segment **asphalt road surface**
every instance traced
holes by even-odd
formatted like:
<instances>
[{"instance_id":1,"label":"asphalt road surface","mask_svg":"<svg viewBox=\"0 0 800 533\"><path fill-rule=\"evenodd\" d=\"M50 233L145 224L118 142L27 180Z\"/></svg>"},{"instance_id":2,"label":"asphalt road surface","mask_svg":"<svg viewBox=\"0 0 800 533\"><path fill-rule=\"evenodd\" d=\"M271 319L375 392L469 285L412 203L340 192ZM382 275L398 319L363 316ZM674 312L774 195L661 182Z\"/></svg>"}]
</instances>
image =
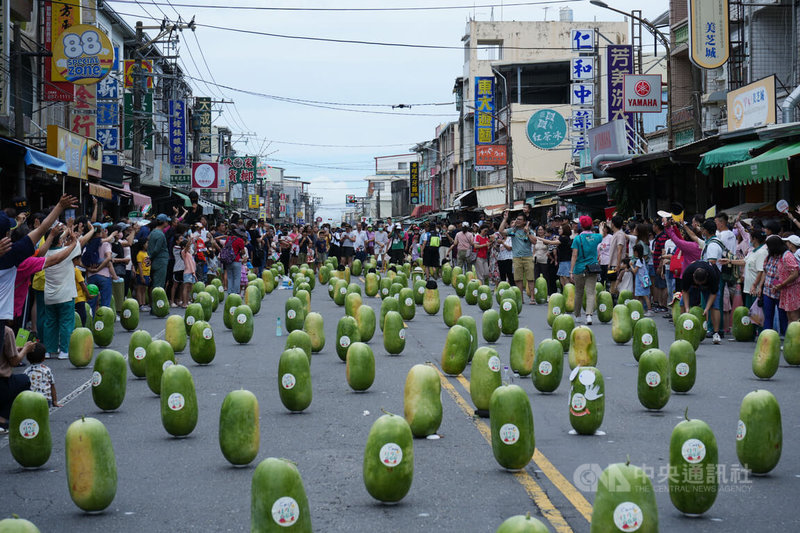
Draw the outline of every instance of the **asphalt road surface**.
<instances>
[{"instance_id":1,"label":"asphalt road surface","mask_svg":"<svg viewBox=\"0 0 800 533\"><path fill-rule=\"evenodd\" d=\"M568 414L568 365L559 389L551 395L537 392L528 378L515 379L528 393L534 413L537 452L525 471L512 474L496 464L488 440L488 419L474 419L469 393L469 366L463 376L443 378L443 419L438 440L414 440L414 482L408 495L397 505L384 505L369 497L362 480L363 450L370 427L384 409L402 416L404 377L413 364L431 361L438 365L447 329L440 314L427 316L421 306L408 325L406 347L399 357L386 354L379 329L370 343L376 358L376 381L366 393L355 393L346 384L345 367L334 351L336 322L345 312L331 301L324 286L318 284L312 294L312 309L324 315L327 344L312 362L313 403L303 414L290 414L279 401L277 365L286 337L276 337L276 322L291 291L277 290L265 298L251 343L239 346L222 324L221 307L212 318L218 353L212 365L196 366L186 350L176 356L194 374L199 406L199 423L189 438L171 438L161 425L159 400L142 380L130 376L125 400L118 412L99 412L88 389L91 367L76 370L66 361L49 361L65 406L51 412L53 455L41 469L22 470L9 454L7 437L0 438L0 517L15 513L33 521L43 532L248 531L250 520L250 484L254 467L267 456L294 460L303 478L315 531L417 531L490 532L511 515L530 513L544 521L552 531L589 531L596 476L609 464L629 459L650 473L656 491L661 532L800 531L800 514L791 504L800 486L800 369L782 365L773 380L758 381L751 372L752 343L704 341L697 353L698 379L690 394L674 395L660 412L646 411L637 400L636 367L630 344L620 346L611 341L610 324L594 324L601 370L606 384L606 410L601 435L571 436ZM688 407L690 417L705 420L715 433L719 445L720 491L714 506L700 518L683 517L671 504L665 479L670 433ZM67 426L82 415L99 418L107 427L114 445L118 469L118 490L114 501L104 512L91 516L80 511L70 499L65 473L64 438ZM782 410L784 451L779 465L768 476L749 476L739 465L734 447L740 402L747 393L761 387L775 393ZM256 461L244 468L233 468L220 453L217 431L220 406L226 393L240 387L254 392L260 403L261 447ZM546 307L524 305L519 326L533 329L537 343L552 334L545 320ZM659 317L657 321L662 350L674 339L671 323ZM139 326L163 337L164 320L144 315ZM117 325L112 348L126 354L130 334ZM503 336L494 346L507 364L511 337ZM462 303L463 312L476 318L480 332L481 310ZM379 311L381 299L364 297L364 302ZM440 288L442 300L453 289Z\"/></svg>"}]
</instances>

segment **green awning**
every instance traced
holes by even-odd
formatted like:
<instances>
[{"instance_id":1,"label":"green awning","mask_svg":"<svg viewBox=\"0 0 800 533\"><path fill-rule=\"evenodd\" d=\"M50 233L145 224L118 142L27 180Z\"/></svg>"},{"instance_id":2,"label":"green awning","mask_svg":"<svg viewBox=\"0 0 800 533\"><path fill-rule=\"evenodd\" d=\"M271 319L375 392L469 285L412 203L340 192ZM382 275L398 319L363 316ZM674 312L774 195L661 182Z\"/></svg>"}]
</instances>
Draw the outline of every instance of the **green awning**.
<instances>
[{"instance_id":1,"label":"green awning","mask_svg":"<svg viewBox=\"0 0 800 533\"><path fill-rule=\"evenodd\" d=\"M182 193L174 189L173 188L172 193L175 195L183 199L184 201L184 206L187 207L191 207L192 205L191 201L188 195Z\"/></svg>"},{"instance_id":2,"label":"green awning","mask_svg":"<svg viewBox=\"0 0 800 533\"><path fill-rule=\"evenodd\" d=\"M724 171L723 186L727 187L772 181L789 180L789 159L800 154L800 142L796 143L779 145L762 154L747 161L725 167Z\"/></svg>"},{"instance_id":3,"label":"green awning","mask_svg":"<svg viewBox=\"0 0 800 533\"><path fill-rule=\"evenodd\" d=\"M724 167L728 165L748 160L752 157L751 152L760 148L772 141L766 140L758 140L753 140L730 144L718 148L705 153L702 158L697 168L703 173L708 175L712 167Z\"/></svg>"}]
</instances>

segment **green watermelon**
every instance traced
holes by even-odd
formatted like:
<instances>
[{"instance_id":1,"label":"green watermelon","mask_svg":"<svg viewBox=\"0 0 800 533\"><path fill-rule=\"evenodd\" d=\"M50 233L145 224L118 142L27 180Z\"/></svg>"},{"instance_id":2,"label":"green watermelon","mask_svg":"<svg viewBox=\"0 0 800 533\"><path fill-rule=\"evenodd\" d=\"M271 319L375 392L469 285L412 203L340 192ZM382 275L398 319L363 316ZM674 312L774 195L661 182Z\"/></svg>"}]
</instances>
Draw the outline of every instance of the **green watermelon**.
<instances>
[{"instance_id":1,"label":"green watermelon","mask_svg":"<svg viewBox=\"0 0 800 533\"><path fill-rule=\"evenodd\" d=\"M558 340L562 345L564 353L568 351L570 346L570 336L572 331L575 327L574 319L572 315L564 313L555 317L554 321L553 321L551 334L553 339Z\"/></svg>"},{"instance_id":2,"label":"green watermelon","mask_svg":"<svg viewBox=\"0 0 800 533\"><path fill-rule=\"evenodd\" d=\"M8 443L11 454L15 461L25 468L38 468L45 464L51 456L52 448L52 441L49 418L49 407L47 399L41 393L25 390L17 395L12 404L8 424Z\"/></svg>"},{"instance_id":3,"label":"green watermelon","mask_svg":"<svg viewBox=\"0 0 800 533\"><path fill-rule=\"evenodd\" d=\"M612 338L616 343L621 344L627 343L633 337L633 325L630 314L630 310L626 305L619 304L614 307L612 313Z\"/></svg>"},{"instance_id":4,"label":"green watermelon","mask_svg":"<svg viewBox=\"0 0 800 533\"><path fill-rule=\"evenodd\" d=\"M639 359L637 390L640 403L647 409L658 410L665 406L669 399L671 390L669 381L670 373L669 365L666 354L659 349L653 348L644 352Z\"/></svg>"},{"instance_id":5,"label":"green watermelon","mask_svg":"<svg viewBox=\"0 0 800 533\"><path fill-rule=\"evenodd\" d=\"M535 357L535 338L533 332L527 328L519 328L513 335L510 350L510 367L512 371L523 377L530 375L532 371Z\"/></svg>"},{"instance_id":6,"label":"green watermelon","mask_svg":"<svg viewBox=\"0 0 800 533\"><path fill-rule=\"evenodd\" d=\"M499 339L501 334L500 319L498 312L492 309L484 311L482 318L482 333L483 337L486 342L494 343Z\"/></svg>"},{"instance_id":7,"label":"green watermelon","mask_svg":"<svg viewBox=\"0 0 800 533\"><path fill-rule=\"evenodd\" d=\"M520 386L504 384L496 388L492 394L489 407L492 449L496 460L504 468L511 470L523 469L530 461L535 451L535 440L533 414L527 394Z\"/></svg>"},{"instance_id":8,"label":"green watermelon","mask_svg":"<svg viewBox=\"0 0 800 533\"><path fill-rule=\"evenodd\" d=\"M627 463L617 463L609 466L603 471L598 481L592 512L590 533L598 533L634 531L638 533L659 533L658 510L654 491L650 479L642 469Z\"/></svg>"},{"instance_id":9,"label":"green watermelon","mask_svg":"<svg viewBox=\"0 0 800 533\"><path fill-rule=\"evenodd\" d=\"M365 391L373 384L375 376L375 362L374 355L371 348L366 344L362 342L353 342L347 350L346 361L346 379L349 386L355 391Z\"/></svg>"},{"instance_id":10,"label":"green watermelon","mask_svg":"<svg viewBox=\"0 0 800 533\"><path fill-rule=\"evenodd\" d=\"M98 512L108 507L115 497L117 488L117 470L115 456L110 436L104 425L96 418L82 417L70 424L65 437L65 447L67 480L71 499L82 510L88 512Z\"/></svg>"},{"instance_id":11,"label":"green watermelon","mask_svg":"<svg viewBox=\"0 0 800 533\"><path fill-rule=\"evenodd\" d=\"M634 323L633 341L632 345L634 358L637 362L643 352L652 348L659 348L658 331L654 320L650 318L642 318Z\"/></svg>"},{"instance_id":12,"label":"green watermelon","mask_svg":"<svg viewBox=\"0 0 800 533\"><path fill-rule=\"evenodd\" d=\"M249 464L256 458L260 445L260 432L259 405L256 397L252 392L242 389L229 392L223 401L220 411L218 437L220 448L223 455L232 465L241 466Z\"/></svg>"},{"instance_id":13,"label":"green watermelon","mask_svg":"<svg viewBox=\"0 0 800 533\"><path fill-rule=\"evenodd\" d=\"M457 375L462 373L469 361L469 352L471 348L471 341L469 329L457 324L451 327L446 338L441 360L441 368L444 373L450 375Z\"/></svg>"},{"instance_id":14,"label":"green watermelon","mask_svg":"<svg viewBox=\"0 0 800 533\"><path fill-rule=\"evenodd\" d=\"M541 392L548 393L555 391L559 385L562 377L563 369L563 347L559 341L552 339L546 339L539 343L533 363L532 379L535 388Z\"/></svg>"},{"instance_id":15,"label":"green watermelon","mask_svg":"<svg viewBox=\"0 0 800 533\"><path fill-rule=\"evenodd\" d=\"M300 412L304 410L312 403L312 387L309 360L304 351L299 348L291 348L286 350L281 354L278 365L278 381L279 395L282 403L290 412Z\"/></svg>"},{"instance_id":16,"label":"green watermelon","mask_svg":"<svg viewBox=\"0 0 800 533\"><path fill-rule=\"evenodd\" d=\"M736 451L740 463L755 474L766 474L776 467L781 457L782 447L782 425L780 408L776 398L771 392L764 390L757 390L746 395L741 404L736 437Z\"/></svg>"},{"instance_id":17,"label":"green watermelon","mask_svg":"<svg viewBox=\"0 0 800 533\"><path fill-rule=\"evenodd\" d=\"M594 435L601 425L604 417L605 402L604 389L604 378L598 369L592 366L580 366L574 368L570 375L570 394L569 419L572 427L579 435Z\"/></svg>"},{"instance_id":18,"label":"green watermelon","mask_svg":"<svg viewBox=\"0 0 800 533\"><path fill-rule=\"evenodd\" d=\"M312 527L310 510L302 479L294 463L286 459L279 459L270 457L262 461L254 471L251 486L251 533L290 531L296 533L312 533Z\"/></svg>"},{"instance_id":19,"label":"green watermelon","mask_svg":"<svg viewBox=\"0 0 800 533\"><path fill-rule=\"evenodd\" d=\"M672 391L683 393L688 392L693 387L696 377L696 355L694 349L689 341L681 340L677 340L672 343L669 352L670 384Z\"/></svg>"},{"instance_id":20,"label":"green watermelon","mask_svg":"<svg viewBox=\"0 0 800 533\"><path fill-rule=\"evenodd\" d=\"M554 293L549 296L548 300L547 323L551 327L555 318L565 312L565 300L563 295L559 293Z\"/></svg>"},{"instance_id":21,"label":"green watermelon","mask_svg":"<svg viewBox=\"0 0 800 533\"><path fill-rule=\"evenodd\" d=\"M710 509L716 499L718 488L718 450L715 436L708 424L698 419L688 420L688 407L685 419L674 427L670 440L670 472L676 473L668 477L669 492L673 505L682 513L694 516L704 513ZM698 471L703 473L699 480L694 476Z\"/></svg>"},{"instance_id":22,"label":"green watermelon","mask_svg":"<svg viewBox=\"0 0 800 533\"><path fill-rule=\"evenodd\" d=\"M370 429L363 456L363 480L368 493L374 498L382 502L397 502L404 498L412 485L414 470L414 455L413 436L409 425L403 417L387 413L377 419Z\"/></svg>"},{"instance_id":23,"label":"green watermelon","mask_svg":"<svg viewBox=\"0 0 800 533\"><path fill-rule=\"evenodd\" d=\"M755 333L755 326L751 321L749 315L750 311L748 307L741 306L734 309L732 319L732 332L735 340L741 342L749 342L753 340Z\"/></svg>"},{"instance_id":24,"label":"green watermelon","mask_svg":"<svg viewBox=\"0 0 800 533\"><path fill-rule=\"evenodd\" d=\"M597 316L601 323L607 323L612 320L613 308L614 306L612 296L608 291L602 291L597 293Z\"/></svg>"},{"instance_id":25,"label":"green watermelon","mask_svg":"<svg viewBox=\"0 0 800 533\"><path fill-rule=\"evenodd\" d=\"M93 400L96 406L105 411L114 411L120 407L125 397L127 381L127 367L124 356L115 350L105 349L100 352L95 361L91 382Z\"/></svg>"},{"instance_id":26,"label":"green watermelon","mask_svg":"<svg viewBox=\"0 0 800 533\"><path fill-rule=\"evenodd\" d=\"M164 370L161 379L161 415L162 425L169 434L176 437L184 437L190 434L196 426L198 417L198 407L194 383L191 373L184 365L174 364Z\"/></svg>"},{"instance_id":27,"label":"green watermelon","mask_svg":"<svg viewBox=\"0 0 800 533\"><path fill-rule=\"evenodd\" d=\"M501 376L500 372L502 365L497 351L492 348L486 347L481 347L476 351L472 362L470 376L470 396L478 412L487 412L489 408L489 403L491 396L495 389L501 385Z\"/></svg>"},{"instance_id":28,"label":"green watermelon","mask_svg":"<svg viewBox=\"0 0 800 533\"><path fill-rule=\"evenodd\" d=\"M443 414L441 399L441 383L439 374L433 364L415 364L409 371L406 378L404 390L404 417L408 423L414 437L422 438L436 433L441 423Z\"/></svg>"},{"instance_id":29,"label":"green watermelon","mask_svg":"<svg viewBox=\"0 0 800 533\"><path fill-rule=\"evenodd\" d=\"M758 337L752 360L752 369L754 374L761 379L770 379L777 371L779 366L781 345L780 337L777 331L770 329L763 329Z\"/></svg>"},{"instance_id":30,"label":"green watermelon","mask_svg":"<svg viewBox=\"0 0 800 533\"><path fill-rule=\"evenodd\" d=\"M209 323L201 320L199 320L194 323L190 332L190 337L189 341L190 349L190 356L195 363L202 365L210 364L216 356L216 346L213 331Z\"/></svg>"}]
</instances>

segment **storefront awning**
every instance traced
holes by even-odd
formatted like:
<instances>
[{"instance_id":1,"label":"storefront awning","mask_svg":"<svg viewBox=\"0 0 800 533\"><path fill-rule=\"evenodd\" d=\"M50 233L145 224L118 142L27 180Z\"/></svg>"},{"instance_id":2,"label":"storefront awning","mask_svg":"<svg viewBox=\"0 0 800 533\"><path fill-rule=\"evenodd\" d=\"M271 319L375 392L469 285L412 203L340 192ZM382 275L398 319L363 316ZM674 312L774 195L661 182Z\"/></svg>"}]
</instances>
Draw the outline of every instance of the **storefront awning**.
<instances>
[{"instance_id":1,"label":"storefront awning","mask_svg":"<svg viewBox=\"0 0 800 533\"><path fill-rule=\"evenodd\" d=\"M184 206L187 207L191 207L192 204L190 199L187 195L180 192L174 189L172 189L172 194L181 198L184 200Z\"/></svg>"},{"instance_id":2,"label":"storefront awning","mask_svg":"<svg viewBox=\"0 0 800 533\"><path fill-rule=\"evenodd\" d=\"M725 145L705 153L702 157L697 169L708 176L712 167L724 167L731 164L737 163L751 159L753 151L763 147L772 141L758 139Z\"/></svg>"},{"instance_id":3,"label":"storefront awning","mask_svg":"<svg viewBox=\"0 0 800 533\"><path fill-rule=\"evenodd\" d=\"M426 205L418 205L414 207L410 216L413 218L420 217L432 211L433 210L432 206Z\"/></svg>"},{"instance_id":4,"label":"storefront awning","mask_svg":"<svg viewBox=\"0 0 800 533\"><path fill-rule=\"evenodd\" d=\"M459 208L464 207L468 205L474 205L474 202L468 202L467 200L468 196L473 195L475 193L474 189L467 189L459 194L455 197L452 203L453 207Z\"/></svg>"},{"instance_id":5,"label":"storefront awning","mask_svg":"<svg viewBox=\"0 0 800 533\"><path fill-rule=\"evenodd\" d=\"M110 188L96 183L88 183L89 194L97 197L109 200L113 199L113 194Z\"/></svg>"},{"instance_id":6,"label":"storefront awning","mask_svg":"<svg viewBox=\"0 0 800 533\"><path fill-rule=\"evenodd\" d=\"M800 143L778 145L766 152L747 161L725 167L723 177L723 186L727 187L774 181L789 180L789 160L800 153Z\"/></svg>"},{"instance_id":7,"label":"storefront awning","mask_svg":"<svg viewBox=\"0 0 800 533\"><path fill-rule=\"evenodd\" d=\"M17 150L24 150L24 160L27 165L36 166L51 171L65 173L67 172L67 167L65 161L25 145L12 139L4 138L0 138L0 142L13 147Z\"/></svg>"},{"instance_id":8,"label":"storefront awning","mask_svg":"<svg viewBox=\"0 0 800 533\"><path fill-rule=\"evenodd\" d=\"M506 186L488 186L486 187L481 187L475 188L476 196L477 206L483 208L504 203L506 200Z\"/></svg>"}]
</instances>

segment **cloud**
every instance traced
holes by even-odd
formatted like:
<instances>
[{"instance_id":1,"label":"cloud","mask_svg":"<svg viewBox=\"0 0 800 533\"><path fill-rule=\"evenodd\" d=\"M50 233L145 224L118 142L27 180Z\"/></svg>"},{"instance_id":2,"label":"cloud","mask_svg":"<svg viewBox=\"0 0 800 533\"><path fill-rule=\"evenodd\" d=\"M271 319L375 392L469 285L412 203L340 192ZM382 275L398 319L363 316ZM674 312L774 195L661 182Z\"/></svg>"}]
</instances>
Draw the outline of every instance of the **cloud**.
<instances>
[{"instance_id":1,"label":"cloud","mask_svg":"<svg viewBox=\"0 0 800 533\"><path fill-rule=\"evenodd\" d=\"M323 218L323 222L338 222L342 217L342 213L350 207L345 204L345 198L348 193L363 197L366 193L366 183L356 179L338 180L327 175L319 175L315 177L304 177L305 180L310 181L309 190L311 195L318 198L318 206L315 216Z\"/></svg>"}]
</instances>

